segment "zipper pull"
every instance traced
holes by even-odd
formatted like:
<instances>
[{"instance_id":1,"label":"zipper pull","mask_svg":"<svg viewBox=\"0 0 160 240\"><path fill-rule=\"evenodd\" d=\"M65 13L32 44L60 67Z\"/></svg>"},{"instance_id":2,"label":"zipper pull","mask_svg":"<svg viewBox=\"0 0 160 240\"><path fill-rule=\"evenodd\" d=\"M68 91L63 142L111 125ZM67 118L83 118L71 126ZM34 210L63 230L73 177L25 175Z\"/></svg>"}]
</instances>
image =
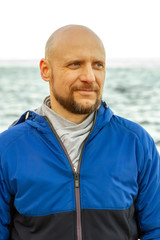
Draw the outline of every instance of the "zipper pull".
<instances>
[{"instance_id":1,"label":"zipper pull","mask_svg":"<svg viewBox=\"0 0 160 240\"><path fill-rule=\"evenodd\" d=\"M79 174L77 173L76 172L74 176L75 180L75 188L79 188L79 184L80 186L79 181Z\"/></svg>"}]
</instances>

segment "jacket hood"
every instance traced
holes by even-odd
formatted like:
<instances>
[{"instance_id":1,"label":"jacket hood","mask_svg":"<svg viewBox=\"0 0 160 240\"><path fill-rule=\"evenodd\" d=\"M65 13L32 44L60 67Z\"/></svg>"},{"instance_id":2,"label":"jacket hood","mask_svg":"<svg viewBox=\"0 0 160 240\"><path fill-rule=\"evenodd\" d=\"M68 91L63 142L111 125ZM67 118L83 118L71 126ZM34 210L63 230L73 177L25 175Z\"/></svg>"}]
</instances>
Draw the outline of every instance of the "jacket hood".
<instances>
[{"instance_id":1,"label":"jacket hood","mask_svg":"<svg viewBox=\"0 0 160 240\"><path fill-rule=\"evenodd\" d=\"M97 111L97 116L95 125L96 126L94 127L99 129L106 125L108 123L109 123L113 115L114 115L112 111L107 105L107 104L103 101L102 100L100 108Z\"/></svg>"},{"instance_id":2,"label":"jacket hood","mask_svg":"<svg viewBox=\"0 0 160 240\"><path fill-rule=\"evenodd\" d=\"M50 132L50 128L45 118L45 117L42 116L32 111L26 111L20 118L11 125L11 127L17 125L18 125L24 122L28 124L34 128L35 128L39 131L45 133ZM99 129L101 128L108 123L109 123L113 115L113 113L111 109L107 106L105 102L101 102L101 104L98 110L97 111L96 121L95 124L94 129Z\"/></svg>"}]
</instances>

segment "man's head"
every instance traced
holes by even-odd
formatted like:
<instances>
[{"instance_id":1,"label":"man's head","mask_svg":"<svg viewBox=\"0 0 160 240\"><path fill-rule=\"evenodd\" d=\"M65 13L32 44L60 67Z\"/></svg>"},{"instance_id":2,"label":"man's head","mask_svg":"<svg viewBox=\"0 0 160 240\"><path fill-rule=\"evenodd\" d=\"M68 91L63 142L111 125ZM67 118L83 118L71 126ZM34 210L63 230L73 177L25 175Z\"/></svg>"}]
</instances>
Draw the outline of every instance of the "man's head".
<instances>
[{"instance_id":1,"label":"man's head","mask_svg":"<svg viewBox=\"0 0 160 240\"><path fill-rule=\"evenodd\" d=\"M77 116L83 119L92 112L96 110L100 103L105 77L105 50L102 42L95 33L86 27L78 25L69 25L59 29L51 35L46 44L45 53L45 59L42 59L40 63L41 75L44 80L49 82L50 88L51 106L54 111L66 118L73 116Z\"/></svg>"}]
</instances>

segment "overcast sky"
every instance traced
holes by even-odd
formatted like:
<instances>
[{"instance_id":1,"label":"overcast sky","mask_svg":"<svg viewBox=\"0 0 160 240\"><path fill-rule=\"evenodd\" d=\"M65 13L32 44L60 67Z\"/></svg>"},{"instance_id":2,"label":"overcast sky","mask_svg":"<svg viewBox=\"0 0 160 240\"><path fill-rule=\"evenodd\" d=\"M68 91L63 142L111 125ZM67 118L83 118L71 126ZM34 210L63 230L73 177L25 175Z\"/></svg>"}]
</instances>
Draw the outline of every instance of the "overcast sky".
<instances>
[{"instance_id":1,"label":"overcast sky","mask_svg":"<svg viewBox=\"0 0 160 240\"><path fill-rule=\"evenodd\" d=\"M0 0L0 60L5 59L38 59L44 56L44 51L45 43L52 32L63 25L72 24L80 24L88 26L100 36L104 43L108 59L109 58L160 58L160 0L78 0L22 0Z\"/></svg>"}]
</instances>

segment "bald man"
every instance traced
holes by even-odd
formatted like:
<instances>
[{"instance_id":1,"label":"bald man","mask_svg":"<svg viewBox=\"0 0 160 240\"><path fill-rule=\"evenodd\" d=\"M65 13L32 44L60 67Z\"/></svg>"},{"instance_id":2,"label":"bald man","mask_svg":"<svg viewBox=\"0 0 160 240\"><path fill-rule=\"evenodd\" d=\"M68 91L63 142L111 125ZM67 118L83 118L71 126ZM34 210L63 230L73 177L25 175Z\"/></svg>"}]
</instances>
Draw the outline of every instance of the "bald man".
<instances>
[{"instance_id":1,"label":"bald man","mask_svg":"<svg viewBox=\"0 0 160 240\"><path fill-rule=\"evenodd\" d=\"M152 138L142 127L135 123L115 115L102 99L102 94L105 77L105 50L102 42L96 34L86 27L77 25L70 25L61 28L54 32L46 43L45 56L40 62L41 77L49 83L50 94L39 108L34 111L26 111L13 126L1 134L0 141L0 240L107 240L135 240L139 238L146 240L152 239L156 240L160 239L160 157Z\"/></svg>"}]
</instances>

